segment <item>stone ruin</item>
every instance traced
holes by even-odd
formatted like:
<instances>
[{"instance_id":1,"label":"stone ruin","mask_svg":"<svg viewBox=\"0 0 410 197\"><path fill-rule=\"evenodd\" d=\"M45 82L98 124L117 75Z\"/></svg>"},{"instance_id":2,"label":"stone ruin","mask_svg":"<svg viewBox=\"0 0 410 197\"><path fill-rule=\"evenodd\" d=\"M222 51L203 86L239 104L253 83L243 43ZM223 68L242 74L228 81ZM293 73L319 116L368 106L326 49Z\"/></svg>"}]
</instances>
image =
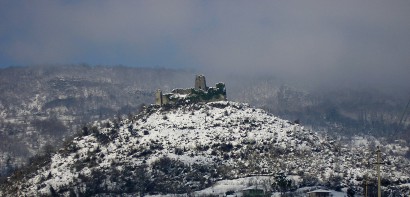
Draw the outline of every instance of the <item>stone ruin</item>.
<instances>
[{"instance_id":1,"label":"stone ruin","mask_svg":"<svg viewBox=\"0 0 410 197\"><path fill-rule=\"evenodd\" d=\"M155 102L156 105L174 104L183 103L210 102L217 101L226 101L226 89L224 83L217 83L215 87L206 87L206 81L205 76L201 75L196 75L194 88L182 89L174 89L169 93L163 94L160 89L157 90L155 96L156 97Z\"/></svg>"}]
</instances>

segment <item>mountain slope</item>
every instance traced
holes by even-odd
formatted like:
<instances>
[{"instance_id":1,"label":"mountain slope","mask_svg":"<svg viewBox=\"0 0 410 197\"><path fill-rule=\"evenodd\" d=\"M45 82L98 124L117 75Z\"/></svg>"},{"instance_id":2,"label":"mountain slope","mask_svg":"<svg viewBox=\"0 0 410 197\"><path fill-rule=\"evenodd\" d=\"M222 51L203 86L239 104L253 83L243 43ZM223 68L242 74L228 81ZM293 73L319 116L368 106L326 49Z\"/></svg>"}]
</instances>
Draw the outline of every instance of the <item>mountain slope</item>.
<instances>
[{"instance_id":1,"label":"mountain slope","mask_svg":"<svg viewBox=\"0 0 410 197\"><path fill-rule=\"evenodd\" d=\"M47 66L13 67L0 69L0 138L4 139L0 145L0 177L8 175L12 168L26 163L29 157L35 155L47 144L59 145L64 137L74 135L84 124L94 121L137 112L141 105L154 102L154 93L157 88L161 88L165 91L170 91L170 87L182 87L189 82L193 81L193 74L179 70L136 68L120 66L113 67L103 66L69 65L63 66ZM4 166L10 166L6 170Z\"/></svg>"},{"instance_id":2,"label":"mountain slope","mask_svg":"<svg viewBox=\"0 0 410 197\"><path fill-rule=\"evenodd\" d=\"M58 147L64 139L73 135L89 122L138 112L142 105L154 102L155 91L159 88L165 92L170 92L172 87L193 87L194 75L193 71L172 70L156 68L154 69L116 66L60 65L62 66L41 66L0 68L0 127L0 179L8 176L11 172L29 161L32 156L48 149L50 145ZM297 119L307 127L312 128L316 131L326 131L330 135L335 134L349 137L360 133L376 136L380 139L385 138L393 142L398 139L406 140L408 145L410 141L408 114L403 111L408 99L408 93L401 96L393 94L382 94L376 90L362 89L335 89L331 91L319 90L314 91L305 87L297 87L282 85L285 81L276 80L274 76L220 76L216 73L207 75L208 82L214 83L221 79L227 83L227 95L229 99L248 103L262 108L282 118L293 120ZM402 114L404 114L402 125L398 125ZM410 150L406 156L410 158Z\"/></svg>"},{"instance_id":3,"label":"mountain slope","mask_svg":"<svg viewBox=\"0 0 410 197\"><path fill-rule=\"evenodd\" d=\"M83 134L68 143L55 154L42 158L32 166L16 174L6 183L2 185L1 195L25 194L31 196L62 194L67 195L112 195L120 193L127 193L131 195L139 193L187 193L203 189L210 186L218 180L244 177L256 174L275 175L282 173L298 177L293 187L317 185L327 185L331 187L342 187L361 184L364 176L375 177L375 171L368 165L375 162L375 156L369 149L372 145L366 141L350 146L344 146L333 140L304 129L299 125L276 117L260 109L256 109L241 103L223 101L221 102L190 104L175 106L150 106L138 115L129 119L96 122L92 125L83 129ZM383 178L393 186L410 181L410 170L409 161L402 156L408 148L395 145L395 154L383 154L383 159L390 164L391 168L383 168ZM385 152L393 150L387 146L381 150Z\"/></svg>"}]
</instances>

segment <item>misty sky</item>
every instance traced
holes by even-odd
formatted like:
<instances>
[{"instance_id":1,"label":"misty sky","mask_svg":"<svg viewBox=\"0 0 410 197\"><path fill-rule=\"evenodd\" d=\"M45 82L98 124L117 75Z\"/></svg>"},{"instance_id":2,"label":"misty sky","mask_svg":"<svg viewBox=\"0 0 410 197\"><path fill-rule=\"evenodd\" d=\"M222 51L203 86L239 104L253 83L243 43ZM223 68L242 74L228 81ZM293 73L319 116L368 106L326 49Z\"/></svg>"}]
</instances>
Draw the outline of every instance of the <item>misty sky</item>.
<instances>
[{"instance_id":1,"label":"misty sky","mask_svg":"<svg viewBox=\"0 0 410 197\"><path fill-rule=\"evenodd\" d=\"M278 1L274 0L240 1L190 1L138 1L134 0L108 1L103 0L77 1L27 1L1 0L0 5L0 68L15 65L55 64L70 64L87 63L93 65L116 65L175 68L186 68L200 71L239 74L261 74L299 80L303 83L347 83L351 85L401 86L409 88L410 80L410 1L345 0L341 1Z\"/></svg>"}]
</instances>

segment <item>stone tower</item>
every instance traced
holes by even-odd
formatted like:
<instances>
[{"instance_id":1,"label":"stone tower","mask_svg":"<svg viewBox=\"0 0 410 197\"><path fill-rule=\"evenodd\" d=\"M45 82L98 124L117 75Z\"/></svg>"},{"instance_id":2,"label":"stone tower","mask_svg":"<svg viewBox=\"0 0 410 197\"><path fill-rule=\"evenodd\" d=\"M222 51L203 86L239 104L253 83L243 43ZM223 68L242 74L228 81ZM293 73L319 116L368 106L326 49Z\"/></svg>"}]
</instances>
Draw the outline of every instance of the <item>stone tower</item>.
<instances>
[{"instance_id":1,"label":"stone tower","mask_svg":"<svg viewBox=\"0 0 410 197\"><path fill-rule=\"evenodd\" d=\"M163 97L162 92L159 88L156 92L155 97L155 101L156 105L162 105L163 103Z\"/></svg>"},{"instance_id":2,"label":"stone tower","mask_svg":"<svg viewBox=\"0 0 410 197\"><path fill-rule=\"evenodd\" d=\"M201 75L196 75L195 82L195 89L200 89L204 91L207 91L206 80L205 81L205 76Z\"/></svg>"}]
</instances>

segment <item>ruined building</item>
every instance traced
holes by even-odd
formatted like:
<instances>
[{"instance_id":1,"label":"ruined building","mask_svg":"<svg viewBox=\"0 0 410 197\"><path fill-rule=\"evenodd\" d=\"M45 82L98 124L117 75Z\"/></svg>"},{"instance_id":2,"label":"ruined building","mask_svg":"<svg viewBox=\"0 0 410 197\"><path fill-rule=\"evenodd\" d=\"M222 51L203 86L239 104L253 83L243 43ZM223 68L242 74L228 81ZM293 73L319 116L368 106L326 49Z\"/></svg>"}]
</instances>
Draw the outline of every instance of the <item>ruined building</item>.
<instances>
[{"instance_id":1,"label":"ruined building","mask_svg":"<svg viewBox=\"0 0 410 197\"><path fill-rule=\"evenodd\" d=\"M226 89L224 83L217 83L215 87L206 87L206 81L205 76L201 75L197 75L195 79L195 84L194 88L182 89L174 89L169 93L163 94L161 90L157 89L155 96L157 105L172 104L184 103L203 102L221 101L226 100Z\"/></svg>"},{"instance_id":2,"label":"ruined building","mask_svg":"<svg viewBox=\"0 0 410 197\"><path fill-rule=\"evenodd\" d=\"M207 91L205 76L201 75L197 75L195 79L195 89L199 89L205 91Z\"/></svg>"}]
</instances>

